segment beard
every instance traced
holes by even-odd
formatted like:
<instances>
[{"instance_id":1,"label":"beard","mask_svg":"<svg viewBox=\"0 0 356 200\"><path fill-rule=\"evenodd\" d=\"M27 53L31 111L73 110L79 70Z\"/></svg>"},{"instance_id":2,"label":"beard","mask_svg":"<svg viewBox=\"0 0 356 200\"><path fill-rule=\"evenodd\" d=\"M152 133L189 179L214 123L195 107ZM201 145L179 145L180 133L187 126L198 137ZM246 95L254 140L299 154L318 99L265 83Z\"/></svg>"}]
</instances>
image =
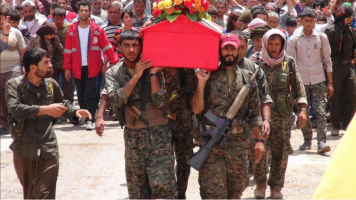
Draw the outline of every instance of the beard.
<instances>
[{"instance_id":1,"label":"beard","mask_svg":"<svg viewBox=\"0 0 356 200\"><path fill-rule=\"evenodd\" d=\"M35 72L35 73L38 77L45 78L49 78L51 77L53 73L53 70L54 69L50 68L45 72L43 71L38 68L37 68Z\"/></svg>"},{"instance_id":2,"label":"beard","mask_svg":"<svg viewBox=\"0 0 356 200\"><path fill-rule=\"evenodd\" d=\"M233 58L234 59L230 60L225 59L229 56L231 56L229 55L226 55L225 57L221 55L221 52L220 54L220 59L221 63L225 66L232 66L237 63L238 58L238 54L237 56L231 55L233 57Z\"/></svg>"},{"instance_id":3,"label":"beard","mask_svg":"<svg viewBox=\"0 0 356 200\"><path fill-rule=\"evenodd\" d=\"M26 16L25 19L28 21L33 21L34 19L34 15L28 15L30 16Z\"/></svg>"}]
</instances>

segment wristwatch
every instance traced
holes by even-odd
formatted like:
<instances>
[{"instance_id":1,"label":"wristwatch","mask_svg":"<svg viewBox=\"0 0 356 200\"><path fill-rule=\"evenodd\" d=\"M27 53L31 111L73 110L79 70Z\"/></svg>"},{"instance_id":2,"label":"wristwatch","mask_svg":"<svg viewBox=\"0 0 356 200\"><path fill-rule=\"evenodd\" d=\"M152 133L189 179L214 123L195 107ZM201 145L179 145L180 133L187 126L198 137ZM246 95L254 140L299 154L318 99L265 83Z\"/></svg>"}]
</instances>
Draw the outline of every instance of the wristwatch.
<instances>
[{"instance_id":1,"label":"wristwatch","mask_svg":"<svg viewBox=\"0 0 356 200\"><path fill-rule=\"evenodd\" d=\"M259 142L263 142L264 144L265 140L266 139L256 139L256 143Z\"/></svg>"},{"instance_id":2,"label":"wristwatch","mask_svg":"<svg viewBox=\"0 0 356 200\"><path fill-rule=\"evenodd\" d=\"M271 119L267 118L264 118L263 121L269 121L267 122L271 123Z\"/></svg>"},{"instance_id":3,"label":"wristwatch","mask_svg":"<svg viewBox=\"0 0 356 200\"><path fill-rule=\"evenodd\" d=\"M154 76L158 77L158 73L151 73L150 76L150 78Z\"/></svg>"},{"instance_id":4,"label":"wristwatch","mask_svg":"<svg viewBox=\"0 0 356 200\"><path fill-rule=\"evenodd\" d=\"M9 34L2 34L5 36L9 36Z\"/></svg>"}]
</instances>

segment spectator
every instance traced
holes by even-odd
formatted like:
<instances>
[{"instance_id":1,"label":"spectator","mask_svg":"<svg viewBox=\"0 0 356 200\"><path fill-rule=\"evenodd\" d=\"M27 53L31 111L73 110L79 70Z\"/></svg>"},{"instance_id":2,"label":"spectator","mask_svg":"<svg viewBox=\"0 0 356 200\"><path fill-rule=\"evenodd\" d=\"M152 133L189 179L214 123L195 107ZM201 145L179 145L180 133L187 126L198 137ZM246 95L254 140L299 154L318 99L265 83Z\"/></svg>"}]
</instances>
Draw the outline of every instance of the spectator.
<instances>
[{"instance_id":1,"label":"spectator","mask_svg":"<svg viewBox=\"0 0 356 200\"><path fill-rule=\"evenodd\" d=\"M270 12L269 14L268 12L268 16L267 25L268 25L273 28L278 29L279 21L278 14L274 12Z\"/></svg>"},{"instance_id":2,"label":"spectator","mask_svg":"<svg viewBox=\"0 0 356 200\"><path fill-rule=\"evenodd\" d=\"M60 78L61 76L62 85L62 89L64 97L64 99L68 100L73 103L72 87L72 83L65 78L65 72L63 69L63 61L64 59L63 52L58 49L55 49L53 56L52 62L53 66L53 73L52 78L54 78L59 84L60 82ZM56 8L53 13L53 22L57 28L57 32L56 35L59 39L61 44L64 48L65 45L66 37L68 31L71 24L67 22L65 22L65 19L67 15L66 10L62 8Z\"/></svg>"},{"instance_id":3,"label":"spectator","mask_svg":"<svg viewBox=\"0 0 356 200\"><path fill-rule=\"evenodd\" d=\"M7 121L8 113L7 107L5 101L5 85L8 80L15 77L20 76L20 69L21 71L20 62L20 56L22 56L26 50L26 46L25 42L21 33L18 29L11 27L6 18L11 10L11 5L3 2L0 6L0 30L1 42L8 45L6 49L2 45L0 57L0 97L1 101L0 106L0 134L9 134L9 126Z\"/></svg>"},{"instance_id":4,"label":"spectator","mask_svg":"<svg viewBox=\"0 0 356 200\"><path fill-rule=\"evenodd\" d=\"M325 15L319 15L317 20L317 24L322 25L322 24L326 24L327 23L327 19Z\"/></svg>"},{"instance_id":5,"label":"spectator","mask_svg":"<svg viewBox=\"0 0 356 200\"><path fill-rule=\"evenodd\" d=\"M20 15L20 19L22 19L24 16L23 10L21 4L19 4L15 6L15 10L19 11Z\"/></svg>"},{"instance_id":6,"label":"spectator","mask_svg":"<svg viewBox=\"0 0 356 200\"><path fill-rule=\"evenodd\" d=\"M66 10L66 13L65 22L67 22L71 23L73 20L74 19L78 17L76 13L72 12L67 10L68 5L66 0L57 0L57 2L61 8ZM49 17L49 21L52 21L51 18L52 17Z\"/></svg>"},{"instance_id":7,"label":"spectator","mask_svg":"<svg viewBox=\"0 0 356 200\"><path fill-rule=\"evenodd\" d=\"M261 54L260 56L260 52L262 49L262 38L265 33L271 29L272 28L267 25L260 25L253 28L250 33L250 39L252 40L253 44L254 45L250 45L247 50L246 57L255 62L257 62L260 60Z\"/></svg>"},{"instance_id":8,"label":"spectator","mask_svg":"<svg viewBox=\"0 0 356 200\"><path fill-rule=\"evenodd\" d=\"M355 36L355 31L349 26L352 22L354 12L351 6L343 5L338 8L337 15L333 26L326 31L331 47L331 58L333 65L332 69L333 71L333 78L334 94L330 100L331 123L333 128L331 135L338 136L340 128L346 130L356 110L356 83L355 68L351 61L355 55L354 49L356 45Z\"/></svg>"},{"instance_id":9,"label":"spectator","mask_svg":"<svg viewBox=\"0 0 356 200\"><path fill-rule=\"evenodd\" d=\"M144 0L134 0L134 5L135 13L133 21L133 27L140 29L152 16L149 15L144 12L145 10L146 5L146 1Z\"/></svg>"},{"instance_id":10,"label":"spectator","mask_svg":"<svg viewBox=\"0 0 356 200\"><path fill-rule=\"evenodd\" d=\"M111 45L112 43L113 48L117 54L120 59L124 57L123 56L120 49L119 48L119 41L121 33L127 30L136 30L136 29L132 27L133 19L133 13L130 11L124 10L123 12L122 10L121 17L124 24L124 26L118 30L116 30L114 38L111 41Z\"/></svg>"},{"instance_id":11,"label":"spectator","mask_svg":"<svg viewBox=\"0 0 356 200\"><path fill-rule=\"evenodd\" d=\"M108 20L108 15L107 11L103 10L102 7L102 0L92 0L92 12L91 14L95 16L100 17L104 22L105 24Z\"/></svg>"},{"instance_id":12,"label":"spectator","mask_svg":"<svg viewBox=\"0 0 356 200\"><path fill-rule=\"evenodd\" d=\"M241 26L238 24L240 24L239 21L239 17L241 16L242 12L242 10L236 9L230 13L228 18L226 28L226 32L230 32L236 30L241 30Z\"/></svg>"},{"instance_id":13,"label":"spectator","mask_svg":"<svg viewBox=\"0 0 356 200\"><path fill-rule=\"evenodd\" d=\"M252 8L250 7L254 6L258 4L257 0L247 0L247 7L245 8Z\"/></svg>"},{"instance_id":14,"label":"spectator","mask_svg":"<svg viewBox=\"0 0 356 200\"><path fill-rule=\"evenodd\" d=\"M239 18L238 22L237 20L236 28L239 30L244 30L244 33L248 35L247 33L249 32L248 28L248 24L250 23L252 19L251 18L251 10L249 9L245 9L247 10L243 11Z\"/></svg>"},{"instance_id":15,"label":"spectator","mask_svg":"<svg viewBox=\"0 0 356 200\"><path fill-rule=\"evenodd\" d=\"M325 32L327 28L331 26L333 24L334 18L331 13L331 10L323 10L323 16L324 14L327 18L327 23L325 24L315 24L315 25L314 29L318 32ZM302 27L298 27L295 31L295 33L298 33L302 31ZM311 10L316 13L317 12L313 9L307 8L305 8Z\"/></svg>"},{"instance_id":16,"label":"spectator","mask_svg":"<svg viewBox=\"0 0 356 200\"><path fill-rule=\"evenodd\" d=\"M266 22L267 24L268 16L267 12L263 9L257 9L253 11L252 14L252 19L259 18Z\"/></svg>"},{"instance_id":17,"label":"spectator","mask_svg":"<svg viewBox=\"0 0 356 200\"><path fill-rule=\"evenodd\" d=\"M30 49L35 48L41 48L47 51L51 62L52 62L54 50L57 49L63 53L63 46L61 45L59 37L56 35L57 31L57 27L52 23L47 21L42 24L42 25L37 31L35 36L31 36L29 47Z\"/></svg>"},{"instance_id":18,"label":"spectator","mask_svg":"<svg viewBox=\"0 0 356 200\"><path fill-rule=\"evenodd\" d=\"M42 4L43 3L39 3L38 0L24 0L27 1L32 1L34 3L35 7L35 15L37 18L41 18L46 19L47 17L43 14L41 13L44 13L45 10ZM46 6L48 6L48 13L49 11L49 5L47 1Z\"/></svg>"},{"instance_id":19,"label":"spectator","mask_svg":"<svg viewBox=\"0 0 356 200\"><path fill-rule=\"evenodd\" d=\"M108 9L109 17L109 21L103 26L102 26L107 36L109 41L113 41L115 35L118 30L122 30L123 25L120 19L122 18L123 20L124 16L120 17L122 13L123 6L121 2L117 1L115 1L110 4ZM110 66L107 65L109 61L109 58L105 58L104 65L102 71L102 72L105 76L106 71ZM127 24L127 28L132 29L132 17L130 17L130 24ZM114 48L113 48L114 50L116 49ZM126 29L126 24L125 27Z\"/></svg>"},{"instance_id":20,"label":"spectator","mask_svg":"<svg viewBox=\"0 0 356 200\"><path fill-rule=\"evenodd\" d=\"M21 31L22 35L24 38L26 44L28 44L30 39L31 34L30 33L25 26L24 26L18 23L20 23L20 13L16 10L11 10L9 13L10 19L9 23L10 23L12 27L17 29Z\"/></svg>"},{"instance_id":21,"label":"spectator","mask_svg":"<svg viewBox=\"0 0 356 200\"><path fill-rule=\"evenodd\" d=\"M103 0L102 3L102 9L106 11L108 11L108 9L109 5L113 2L110 0Z\"/></svg>"},{"instance_id":22,"label":"spectator","mask_svg":"<svg viewBox=\"0 0 356 200\"><path fill-rule=\"evenodd\" d=\"M31 35L35 35L37 31L40 27L46 20L46 19L39 17L38 18L35 14L36 10L35 9L35 5L32 1L28 0L25 1L21 3L24 12L24 16L25 16L20 22L20 24L24 26L28 29L31 34Z\"/></svg>"},{"instance_id":23,"label":"spectator","mask_svg":"<svg viewBox=\"0 0 356 200\"><path fill-rule=\"evenodd\" d=\"M50 7L50 14L47 18L49 22L52 22L51 16L52 18L53 14L53 13L56 8L60 8L60 6L57 2L53 2Z\"/></svg>"},{"instance_id":24,"label":"spectator","mask_svg":"<svg viewBox=\"0 0 356 200\"><path fill-rule=\"evenodd\" d=\"M90 1L82 0L79 6L79 21L71 25L67 33L64 54L64 59L63 68L65 72L66 79L69 81L71 78L71 74L73 73L75 81L80 108L87 108L92 115L92 120L86 119L86 130L94 130L93 123L95 119L95 115L98 104L99 97L96 86L98 75L102 68L102 62L101 53L103 53L109 58L111 63L116 64L119 60L114 52L110 43L103 29L93 21L89 19L91 9L91 5Z\"/></svg>"},{"instance_id":25,"label":"spectator","mask_svg":"<svg viewBox=\"0 0 356 200\"><path fill-rule=\"evenodd\" d=\"M211 21L215 23L216 23L217 15L217 11L215 7L216 6L209 5L209 8L208 13L211 17Z\"/></svg>"},{"instance_id":26,"label":"spectator","mask_svg":"<svg viewBox=\"0 0 356 200\"><path fill-rule=\"evenodd\" d=\"M289 41L289 38L293 35L295 30L297 27L297 19L294 17L287 17L286 22L286 27L285 32L287 45Z\"/></svg>"},{"instance_id":27,"label":"spectator","mask_svg":"<svg viewBox=\"0 0 356 200\"><path fill-rule=\"evenodd\" d=\"M274 3L267 3L265 6L265 11L268 13L273 12L277 12L277 5Z\"/></svg>"},{"instance_id":28,"label":"spectator","mask_svg":"<svg viewBox=\"0 0 356 200\"><path fill-rule=\"evenodd\" d=\"M226 26L228 17L225 13L227 9L227 1L225 0L216 0L215 3L215 5L217 12L216 24L217 24L226 29Z\"/></svg>"},{"instance_id":29,"label":"spectator","mask_svg":"<svg viewBox=\"0 0 356 200\"><path fill-rule=\"evenodd\" d=\"M97 25L102 26L104 25L104 22L101 18L94 15L90 15L90 19L92 19ZM77 18L73 19L71 23L73 24L79 21L79 15Z\"/></svg>"},{"instance_id":30,"label":"spectator","mask_svg":"<svg viewBox=\"0 0 356 200\"><path fill-rule=\"evenodd\" d=\"M134 13L136 12L134 8L134 1L131 1L131 2L128 0L126 1L123 2L124 9L122 10L130 10ZM145 14L150 15L151 15L151 10L152 6L150 2L150 0L146 0L146 6L144 10Z\"/></svg>"},{"instance_id":31,"label":"spectator","mask_svg":"<svg viewBox=\"0 0 356 200\"><path fill-rule=\"evenodd\" d=\"M264 7L265 7L268 2L268 0L258 0L258 4Z\"/></svg>"}]
</instances>

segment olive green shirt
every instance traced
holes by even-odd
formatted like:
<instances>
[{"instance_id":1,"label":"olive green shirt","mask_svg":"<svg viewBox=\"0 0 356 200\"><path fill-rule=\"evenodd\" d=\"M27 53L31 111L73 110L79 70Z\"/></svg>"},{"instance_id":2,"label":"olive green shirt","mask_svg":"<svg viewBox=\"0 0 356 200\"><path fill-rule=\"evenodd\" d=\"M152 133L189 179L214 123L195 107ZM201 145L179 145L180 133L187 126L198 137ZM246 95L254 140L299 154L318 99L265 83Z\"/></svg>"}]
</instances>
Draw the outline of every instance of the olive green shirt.
<instances>
[{"instance_id":1,"label":"olive green shirt","mask_svg":"<svg viewBox=\"0 0 356 200\"><path fill-rule=\"evenodd\" d=\"M55 49L53 53L53 56L52 61L53 67L61 69L63 68L63 61L64 59L63 52L62 52L57 49ZM65 45L65 44L67 32L71 24L66 22L64 22L64 24L62 28L57 29L57 31L58 31L56 35L59 37L60 41L64 49Z\"/></svg>"},{"instance_id":2,"label":"olive green shirt","mask_svg":"<svg viewBox=\"0 0 356 200\"><path fill-rule=\"evenodd\" d=\"M23 133L21 137L17 139L14 139L10 147L13 151L31 160L39 161L41 154L46 160L58 155L58 145L56 136L53 127L55 119L48 115L37 116L40 110L40 106L53 104L54 103L62 103L66 105L67 111L63 114L73 123L78 123L78 118L75 117L75 113L77 109L68 103L67 100L63 100L63 94L58 84L54 79L50 78L43 79L42 84L39 90L41 91L39 97L31 86L25 74L21 76L11 79L6 83L5 92L6 103L10 114L17 119L24 119Z\"/></svg>"}]
</instances>

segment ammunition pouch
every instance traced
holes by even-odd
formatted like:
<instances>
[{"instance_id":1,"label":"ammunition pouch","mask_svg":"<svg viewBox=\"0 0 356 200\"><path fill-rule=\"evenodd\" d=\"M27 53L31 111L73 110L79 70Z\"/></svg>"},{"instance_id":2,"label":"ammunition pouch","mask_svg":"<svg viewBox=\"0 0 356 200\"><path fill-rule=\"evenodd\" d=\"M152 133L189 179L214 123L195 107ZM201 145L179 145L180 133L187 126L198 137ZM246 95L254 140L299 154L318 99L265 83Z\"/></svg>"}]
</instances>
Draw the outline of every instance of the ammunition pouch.
<instances>
[{"instance_id":1,"label":"ammunition pouch","mask_svg":"<svg viewBox=\"0 0 356 200\"><path fill-rule=\"evenodd\" d=\"M292 111L293 105L292 99L293 100L290 94L277 94L276 97L271 106L271 112L276 115L279 115L283 117L289 117Z\"/></svg>"},{"instance_id":2,"label":"ammunition pouch","mask_svg":"<svg viewBox=\"0 0 356 200\"><path fill-rule=\"evenodd\" d=\"M151 102L146 102L145 105L145 110L147 111L141 111L148 121L150 126L153 127L161 125L165 125L168 124L168 118L164 117L164 115L163 111L159 108L155 107L153 103ZM138 119L138 115L131 110L129 106L125 106L124 110L125 122L125 127L133 129L137 129L146 128L148 127L142 122ZM134 104L133 105L138 108L140 107L140 103L141 102L137 101L132 103Z\"/></svg>"},{"instance_id":3,"label":"ammunition pouch","mask_svg":"<svg viewBox=\"0 0 356 200\"><path fill-rule=\"evenodd\" d=\"M9 124L9 128L11 135L11 137L15 140L21 138L22 134L23 136L24 128L24 119L20 119L14 118L10 113L7 118Z\"/></svg>"},{"instance_id":4,"label":"ammunition pouch","mask_svg":"<svg viewBox=\"0 0 356 200\"><path fill-rule=\"evenodd\" d=\"M286 73L279 73L277 79L277 86L278 88L283 89L287 87L288 85L288 74Z\"/></svg>"}]
</instances>

